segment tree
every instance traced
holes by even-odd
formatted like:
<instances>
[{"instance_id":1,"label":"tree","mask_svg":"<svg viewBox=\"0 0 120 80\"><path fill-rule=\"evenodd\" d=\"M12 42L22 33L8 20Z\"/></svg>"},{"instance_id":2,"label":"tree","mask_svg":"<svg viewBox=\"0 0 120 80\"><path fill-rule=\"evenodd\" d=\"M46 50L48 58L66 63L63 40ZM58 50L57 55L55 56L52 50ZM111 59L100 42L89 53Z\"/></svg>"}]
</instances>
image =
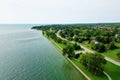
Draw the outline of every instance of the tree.
<instances>
[{"instance_id":1,"label":"tree","mask_svg":"<svg viewBox=\"0 0 120 80\"><path fill-rule=\"evenodd\" d=\"M62 43L62 40L59 38L57 38L57 42L60 43Z\"/></svg>"},{"instance_id":2,"label":"tree","mask_svg":"<svg viewBox=\"0 0 120 80\"><path fill-rule=\"evenodd\" d=\"M67 40L72 41L74 39L71 37L67 37Z\"/></svg>"},{"instance_id":3,"label":"tree","mask_svg":"<svg viewBox=\"0 0 120 80\"><path fill-rule=\"evenodd\" d=\"M77 60L80 56L81 55L83 54L81 53L77 53L76 55L75 53L75 57Z\"/></svg>"},{"instance_id":4,"label":"tree","mask_svg":"<svg viewBox=\"0 0 120 80\"><path fill-rule=\"evenodd\" d=\"M106 49L105 45L103 43L99 43L101 44L98 44L97 49L98 52L104 52Z\"/></svg>"},{"instance_id":5,"label":"tree","mask_svg":"<svg viewBox=\"0 0 120 80\"><path fill-rule=\"evenodd\" d=\"M105 45L102 43L95 44L93 41L91 44L91 48L99 52L104 52L106 49Z\"/></svg>"},{"instance_id":6,"label":"tree","mask_svg":"<svg viewBox=\"0 0 120 80\"><path fill-rule=\"evenodd\" d=\"M108 47L110 50L116 49L118 47L112 42L111 42Z\"/></svg>"},{"instance_id":7,"label":"tree","mask_svg":"<svg viewBox=\"0 0 120 80\"><path fill-rule=\"evenodd\" d=\"M80 43L82 43L83 41L80 37L78 41Z\"/></svg>"},{"instance_id":8,"label":"tree","mask_svg":"<svg viewBox=\"0 0 120 80\"><path fill-rule=\"evenodd\" d=\"M86 68L90 71L95 75L99 75L103 74L104 66L106 64L106 60L103 58L105 57L100 54L96 53L95 54L89 53L85 53L87 54L82 54L80 57L80 63Z\"/></svg>"},{"instance_id":9,"label":"tree","mask_svg":"<svg viewBox=\"0 0 120 80\"><path fill-rule=\"evenodd\" d=\"M67 42L68 41L63 40L62 43L63 44L65 44L66 46Z\"/></svg>"},{"instance_id":10,"label":"tree","mask_svg":"<svg viewBox=\"0 0 120 80\"><path fill-rule=\"evenodd\" d=\"M67 45L63 50L63 55L66 55L67 54L69 58L71 58L75 56L73 45Z\"/></svg>"},{"instance_id":11,"label":"tree","mask_svg":"<svg viewBox=\"0 0 120 80\"><path fill-rule=\"evenodd\" d=\"M77 50L81 49L80 44L79 46L76 42L73 46L75 50Z\"/></svg>"},{"instance_id":12,"label":"tree","mask_svg":"<svg viewBox=\"0 0 120 80\"><path fill-rule=\"evenodd\" d=\"M78 59L80 55L79 53L77 54L75 54L75 58Z\"/></svg>"},{"instance_id":13,"label":"tree","mask_svg":"<svg viewBox=\"0 0 120 80\"><path fill-rule=\"evenodd\" d=\"M66 55L67 53L67 48L63 48L62 53L63 51L63 55Z\"/></svg>"},{"instance_id":14,"label":"tree","mask_svg":"<svg viewBox=\"0 0 120 80\"><path fill-rule=\"evenodd\" d=\"M64 35L66 35L64 31L60 31L60 36L64 38L67 37Z\"/></svg>"},{"instance_id":15,"label":"tree","mask_svg":"<svg viewBox=\"0 0 120 80\"><path fill-rule=\"evenodd\" d=\"M120 60L120 50L116 55Z\"/></svg>"}]
</instances>

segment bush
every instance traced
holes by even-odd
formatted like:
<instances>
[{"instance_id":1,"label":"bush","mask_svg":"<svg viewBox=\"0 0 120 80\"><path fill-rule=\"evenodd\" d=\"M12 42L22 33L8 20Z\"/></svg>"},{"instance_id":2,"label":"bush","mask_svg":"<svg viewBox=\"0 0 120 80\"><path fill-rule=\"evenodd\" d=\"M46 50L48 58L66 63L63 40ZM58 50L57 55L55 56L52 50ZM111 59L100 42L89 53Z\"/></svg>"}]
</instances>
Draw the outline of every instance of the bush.
<instances>
[{"instance_id":1,"label":"bush","mask_svg":"<svg viewBox=\"0 0 120 80\"><path fill-rule=\"evenodd\" d=\"M75 57L77 60L80 56L81 55L83 54L81 53L77 53L76 55L75 53Z\"/></svg>"},{"instance_id":2,"label":"bush","mask_svg":"<svg viewBox=\"0 0 120 80\"><path fill-rule=\"evenodd\" d=\"M73 39L74 38L68 37L67 40L72 41Z\"/></svg>"},{"instance_id":3,"label":"bush","mask_svg":"<svg viewBox=\"0 0 120 80\"><path fill-rule=\"evenodd\" d=\"M120 60L120 50L116 55Z\"/></svg>"},{"instance_id":4,"label":"bush","mask_svg":"<svg viewBox=\"0 0 120 80\"><path fill-rule=\"evenodd\" d=\"M92 43L91 46L91 48L99 52L104 52L106 49L105 45L102 43L97 43L99 44Z\"/></svg>"},{"instance_id":5,"label":"bush","mask_svg":"<svg viewBox=\"0 0 120 80\"><path fill-rule=\"evenodd\" d=\"M75 56L73 45L67 45L63 50L63 55L66 55L67 54L69 58L71 58Z\"/></svg>"},{"instance_id":6,"label":"bush","mask_svg":"<svg viewBox=\"0 0 120 80\"><path fill-rule=\"evenodd\" d=\"M68 43L64 40L63 39L62 44L66 44L65 45Z\"/></svg>"},{"instance_id":7,"label":"bush","mask_svg":"<svg viewBox=\"0 0 120 80\"><path fill-rule=\"evenodd\" d=\"M77 54L75 54L75 58L78 59L80 55L79 53Z\"/></svg>"},{"instance_id":8,"label":"bush","mask_svg":"<svg viewBox=\"0 0 120 80\"><path fill-rule=\"evenodd\" d=\"M84 41L81 39L79 39L78 42L81 43Z\"/></svg>"},{"instance_id":9,"label":"bush","mask_svg":"<svg viewBox=\"0 0 120 80\"><path fill-rule=\"evenodd\" d=\"M75 43L73 46L75 50L80 50L81 49L80 45L79 45Z\"/></svg>"},{"instance_id":10,"label":"bush","mask_svg":"<svg viewBox=\"0 0 120 80\"><path fill-rule=\"evenodd\" d=\"M60 43L62 43L62 40L59 38L57 38L57 42Z\"/></svg>"},{"instance_id":11,"label":"bush","mask_svg":"<svg viewBox=\"0 0 120 80\"><path fill-rule=\"evenodd\" d=\"M110 50L116 49L117 48L115 44L112 42L111 42L108 47Z\"/></svg>"}]
</instances>

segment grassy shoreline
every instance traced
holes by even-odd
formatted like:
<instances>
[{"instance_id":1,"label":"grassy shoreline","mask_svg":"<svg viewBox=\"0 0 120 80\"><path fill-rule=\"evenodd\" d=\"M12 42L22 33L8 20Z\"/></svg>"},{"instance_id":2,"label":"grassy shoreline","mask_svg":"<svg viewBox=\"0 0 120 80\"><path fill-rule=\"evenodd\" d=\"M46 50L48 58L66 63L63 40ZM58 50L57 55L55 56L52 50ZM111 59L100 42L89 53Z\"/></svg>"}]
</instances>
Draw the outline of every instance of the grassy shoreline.
<instances>
[{"instance_id":1,"label":"grassy shoreline","mask_svg":"<svg viewBox=\"0 0 120 80\"><path fill-rule=\"evenodd\" d=\"M69 59L64 56L87 80L96 80L97 79L97 80L108 80L108 78L106 76L98 77L98 76L93 75L92 73L90 73L88 70L85 70L85 68L83 68L83 66L81 64L77 65L79 62L78 61L73 61L73 59L70 59L68 60ZM50 40L50 42L55 46L56 49L61 53L62 53L62 50L63 48L57 43L53 39L49 38L47 36L45 36L47 39ZM77 68L79 68L83 72L83 75ZM84 73L87 77L84 76ZM76 68L76 66L78 67ZM80 67L81 65L82 67ZM74 63L72 64L72 63ZM61 54L62 55L62 54ZM69 60L70 60L70 61ZM71 62L70 62L71 61ZM72 63L71 62L72 62ZM73 64L74 64L74 65ZM74 66L75 65L75 66ZM80 65L80 66L79 65ZM82 69L81 68L82 68ZM90 78L90 79L89 79Z\"/></svg>"},{"instance_id":2,"label":"grassy shoreline","mask_svg":"<svg viewBox=\"0 0 120 80\"><path fill-rule=\"evenodd\" d=\"M96 76L91 73L80 64L78 59L72 58L74 59L70 59L70 61L71 61L80 69L89 77L92 79L90 80L108 80L107 76L103 75L104 76ZM113 80L115 79L116 80L120 80L118 78L120 77L113 74L118 74L120 73L119 69L120 71L120 67L117 66L109 62L108 61L105 67L105 72L106 72L110 75ZM44 35L49 41L50 39L50 41L56 48L60 53L62 56L61 52L62 54L63 45L62 45L59 43L55 42L52 38L48 38L47 35L46 37L44 33ZM114 67L114 69L112 69L110 68ZM64 57L67 59L65 56ZM72 64L72 63L71 62L71 64ZM74 67L75 67L75 66L74 65ZM81 72L80 71L80 73L81 73ZM115 72L116 72L117 73L115 73Z\"/></svg>"},{"instance_id":3,"label":"grassy shoreline","mask_svg":"<svg viewBox=\"0 0 120 80\"><path fill-rule=\"evenodd\" d=\"M72 61L66 56L64 56L69 63L72 64L75 69L79 71L78 72L80 72L80 75L81 73L83 77L87 80L92 80L79 68L81 70L78 70L77 64L76 66L73 62L74 61ZM62 56L62 48L52 39L47 37L48 41L49 39L50 41L60 53ZM45 37L46 37L46 36L45 35Z\"/></svg>"}]
</instances>

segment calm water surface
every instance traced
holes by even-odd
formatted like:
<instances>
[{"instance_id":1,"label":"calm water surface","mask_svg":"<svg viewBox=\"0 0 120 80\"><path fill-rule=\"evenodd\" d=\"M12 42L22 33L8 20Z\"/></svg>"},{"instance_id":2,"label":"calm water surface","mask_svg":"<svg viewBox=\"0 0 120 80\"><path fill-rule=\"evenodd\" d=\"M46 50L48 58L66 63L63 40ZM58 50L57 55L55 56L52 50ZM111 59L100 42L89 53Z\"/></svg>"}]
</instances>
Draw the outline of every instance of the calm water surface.
<instances>
[{"instance_id":1,"label":"calm water surface","mask_svg":"<svg viewBox=\"0 0 120 80\"><path fill-rule=\"evenodd\" d=\"M18 27L17 26L19 25L14 25L17 27L12 27L8 25L6 26L8 27L0 27L0 80L85 80L83 76L59 53L49 40L48 40L42 35L41 31L30 30L29 28L33 26L25 27L22 25Z\"/></svg>"}]
</instances>

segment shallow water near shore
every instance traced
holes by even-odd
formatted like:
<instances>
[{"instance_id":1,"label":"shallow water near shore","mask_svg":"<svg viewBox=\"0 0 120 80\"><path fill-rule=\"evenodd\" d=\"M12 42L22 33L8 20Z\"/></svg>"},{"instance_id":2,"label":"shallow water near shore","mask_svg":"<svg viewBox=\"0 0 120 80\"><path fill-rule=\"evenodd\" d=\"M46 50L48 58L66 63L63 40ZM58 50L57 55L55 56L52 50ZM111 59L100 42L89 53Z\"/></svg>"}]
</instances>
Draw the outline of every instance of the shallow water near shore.
<instances>
[{"instance_id":1,"label":"shallow water near shore","mask_svg":"<svg viewBox=\"0 0 120 80\"><path fill-rule=\"evenodd\" d=\"M1 25L0 32L0 80L85 80L85 78L69 63L57 50L48 39L43 36L41 31L32 30L29 28L33 26L25 27L24 26L26 25L15 25L14 27L7 25L9 27L3 27L3 29ZM17 27L18 26L20 27Z\"/></svg>"}]
</instances>

